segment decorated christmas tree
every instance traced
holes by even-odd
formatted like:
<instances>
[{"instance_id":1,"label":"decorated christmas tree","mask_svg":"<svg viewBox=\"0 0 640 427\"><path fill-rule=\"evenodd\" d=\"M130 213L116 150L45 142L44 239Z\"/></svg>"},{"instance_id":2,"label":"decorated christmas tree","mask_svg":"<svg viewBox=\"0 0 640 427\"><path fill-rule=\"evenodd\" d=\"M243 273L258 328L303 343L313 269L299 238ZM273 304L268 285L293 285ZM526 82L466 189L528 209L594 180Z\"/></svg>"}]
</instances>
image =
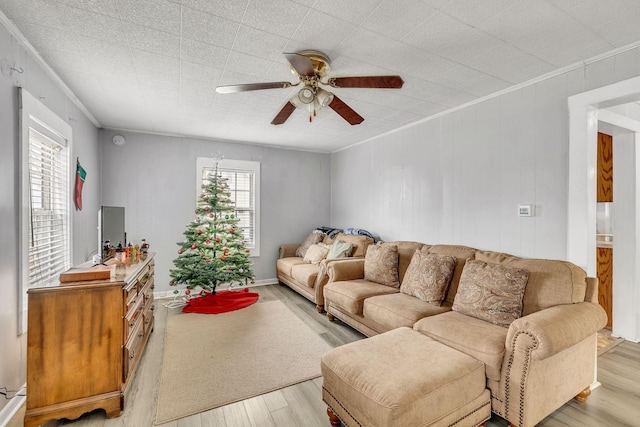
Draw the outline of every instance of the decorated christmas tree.
<instances>
[{"instance_id":1,"label":"decorated christmas tree","mask_svg":"<svg viewBox=\"0 0 640 427\"><path fill-rule=\"evenodd\" d=\"M215 172L209 176L209 182L201 185L202 189L195 212L197 217L188 225L184 235L186 240L178 243L178 257L173 261L176 268L170 270L171 286L186 286L186 295L191 295L193 290L205 297L209 291L215 295L216 287L224 283L231 287L246 286L249 282L253 283L253 269L249 258L250 250L246 248L242 231L237 227L239 220L234 214L235 206L231 198L227 180L220 175L216 164ZM177 289L173 292L179 294Z\"/></svg>"}]
</instances>

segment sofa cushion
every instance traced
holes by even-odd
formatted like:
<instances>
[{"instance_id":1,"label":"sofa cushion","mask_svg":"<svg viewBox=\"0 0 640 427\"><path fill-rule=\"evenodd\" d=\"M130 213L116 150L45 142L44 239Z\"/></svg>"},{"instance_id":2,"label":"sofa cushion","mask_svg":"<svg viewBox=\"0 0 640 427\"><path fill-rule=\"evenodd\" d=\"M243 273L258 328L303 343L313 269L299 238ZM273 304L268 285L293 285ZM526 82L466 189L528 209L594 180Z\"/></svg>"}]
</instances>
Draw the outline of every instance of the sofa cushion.
<instances>
[{"instance_id":1,"label":"sofa cushion","mask_svg":"<svg viewBox=\"0 0 640 427\"><path fill-rule=\"evenodd\" d=\"M307 263L303 263L292 266L291 271L291 275L295 280L304 285L310 288L314 288L317 277L320 270L320 265L316 264Z\"/></svg>"},{"instance_id":2,"label":"sofa cushion","mask_svg":"<svg viewBox=\"0 0 640 427\"><path fill-rule=\"evenodd\" d=\"M306 237L304 241L297 249L295 254L299 257L304 258L305 255L308 249L311 245L316 244L322 241L324 237L324 234L317 232L312 232Z\"/></svg>"},{"instance_id":3,"label":"sofa cushion","mask_svg":"<svg viewBox=\"0 0 640 427\"><path fill-rule=\"evenodd\" d=\"M319 264L319 262L326 258L329 251L329 247L321 243L317 243L319 244L314 244L310 246L307 250L303 260L310 263L315 264Z\"/></svg>"},{"instance_id":4,"label":"sofa cushion","mask_svg":"<svg viewBox=\"0 0 640 427\"><path fill-rule=\"evenodd\" d=\"M476 259L486 262L506 265L518 268L526 268L529 272L529 278L523 300L522 316L553 306L561 304L569 304L584 301L587 287L586 272L576 265L566 261L542 259L525 259L502 253L487 251L477 251Z\"/></svg>"},{"instance_id":5,"label":"sofa cushion","mask_svg":"<svg viewBox=\"0 0 640 427\"><path fill-rule=\"evenodd\" d=\"M411 296L414 296L428 303L440 306L446 295L446 291L449 285L456 265L456 261L455 257L430 253L422 250L416 250L407 269L400 288L401 292Z\"/></svg>"},{"instance_id":6,"label":"sofa cushion","mask_svg":"<svg viewBox=\"0 0 640 427\"><path fill-rule=\"evenodd\" d=\"M451 310L451 306L438 306L427 303L417 298L401 293L388 294L370 297L364 300L363 311L364 317L372 320L379 324L385 326L389 329L393 329L404 326L411 327L419 320L425 317L443 313Z\"/></svg>"},{"instance_id":7,"label":"sofa cushion","mask_svg":"<svg viewBox=\"0 0 640 427\"><path fill-rule=\"evenodd\" d=\"M382 243L384 244L370 245L365 256L364 271L364 279L387 286L399 288L398 265L398 247L394 244Z\"/></svg>"},{"instance_id":8,"label":"sofa cushion","mask_svg":"<svg viewBox=\"0 0 640 427\"><path fill-rule=\"evenodd\" d=\"M487 263L476 260L468 260L461 275L459 286L452 308L455 311L502 326L507 327L522 314L522 301L528 278L528 270L504 265Z\"/></svg>"},{"instance_id":9,"label":"sofa cushion","mask_svg":"<svg viewBox=\"0 0 640 427\"><path fill-rule=\"evenodd\" d=\"M487 379L500 380L501 369L505 351L505 345L508 329L453 311L435 316L425 317L415 323L414 329L426 335L485 363Z\"/></svg>"},{"instance_id":10,"label":"sofa cushion","mask_svg":"<svg viewBox=\"0 0 640 427\"><path fill-rule=\"evenodd\" d=\"M277 259L276 266L278 272L286 275L292 277L291 271L292 267L299 264L306 264L301 257L286 257Z\"/></svg>"},{"instance_id":11,"label":"sofa cushion","mask_svg":"<svg viewBox=\"0 0 640 427\"><path fill-rule=\"evenodd\" d=\"M330 303L353 314L362 315L364 299L378 295L397 293L398 289L382 285L362 279L355 279L355 280L335 282L328 283L324 288L325 305Z\"/></svg>"},{"instance_id":12,"label":"sofa cushion","mask_svg":"<svg viewBox=\"0 0 640 427\"><path fill-rule=\"evenodd\" d=\"M353 244L351 243L336 239L330 247L327 255L327 259L334 259L341 258L350 257L353 251Z\"/></svg>"},{"instance_id":13,"label":"sofa cushion","mask_svg":"<svg viewBox=\"0 0 640 427\"><path fill-rule=\"evenodd\" d=\"M364 256L369 245L373 244L373 238L363 235L351 234L347 234L340 232L332 239L325 239L324 243L331 243L336 240L341 240L345 242L353 244L353 253L349 256L358 257L364 257Z\"/></svg>"},{"instance_id":14,"label":"sofa cushion","mask_svg":"<svg viewBox=\"0 0 640 427\"><path fill-rule=\"evenodd\" d=\"M459 245L434 245L429 248L429 252L444 255L452 256L456 258L456 267L446 296L445 301L451 304L453 303L458 286L460 277L465 264L468 259L474 259L475 257L476 249Z\"/></svg>"},{"instance_id":15,"label":"sofa cushion","mask_svg":"<svg viewBox=\"0 0 640 427\"><path fill-rule=\"evenodd\" d=\"M390 244L398 246L398 272L399 282L402 282L407 269L412 259L414 252L419 249L424 250L428 249L430 246L424 244L419 242L411 241L395 241L391 242L387 242L384 244Z\"/></svg>"}]
</instances>

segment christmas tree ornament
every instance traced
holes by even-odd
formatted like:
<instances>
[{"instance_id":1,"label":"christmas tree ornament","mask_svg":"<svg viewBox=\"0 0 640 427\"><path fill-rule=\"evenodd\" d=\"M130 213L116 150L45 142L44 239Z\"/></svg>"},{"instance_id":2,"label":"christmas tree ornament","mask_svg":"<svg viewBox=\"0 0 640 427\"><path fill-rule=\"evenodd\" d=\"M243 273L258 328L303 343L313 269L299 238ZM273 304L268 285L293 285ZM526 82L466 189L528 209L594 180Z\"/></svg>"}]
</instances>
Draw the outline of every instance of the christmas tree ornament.
<instances>
[{"instance_id":1,"label":"christmas tree ornament","mask_svg":"<svg viewBox=\"0 0 640 427\"><path fill-rule=\"evenodd\" d=\"M198 235L201 235L202 234L202 230L198 229L197 232Z\"/></svg>"},{"instance_id":2,"label":"christmas tree ornament","mask_svg":"<svg viewBox=\"0 0 640 427\"><path fill-rule=\"evenodd\" d=\"M191 293L189 289L186 289L185 292L186 295L190 295L190 293Z\"/></svg>"},{"instance_id":3,"label":"christmas tree ornament","mask_svg":"<svg viewBox=\"0 0 640 427\"><path fill-rule=\"evenodd\" d=\"M192 244L191 248L194 249L198 248L196 247L198 246L194 243L195 244Z\"/></svg>"},{"instance_id":4,"label":"christmas tree ornament","mask_svg":"<svg viewBox=\"0 0 640 427\"><path fill-rule=\"evenodd\" d=\"M182 254L183 253L182 249L180 249L176 252L178 252L178 254Z\"/></svg>"}]
</instances>

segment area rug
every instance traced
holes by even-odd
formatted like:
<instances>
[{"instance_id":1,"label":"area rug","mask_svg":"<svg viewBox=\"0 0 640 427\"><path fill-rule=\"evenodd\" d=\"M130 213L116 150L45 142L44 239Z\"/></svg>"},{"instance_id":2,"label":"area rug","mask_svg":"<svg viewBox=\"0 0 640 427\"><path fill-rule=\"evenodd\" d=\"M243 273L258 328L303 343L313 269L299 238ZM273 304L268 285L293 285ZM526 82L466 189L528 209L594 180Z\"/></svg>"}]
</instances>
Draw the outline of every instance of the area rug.
<instances>
[{"instance_id":1,"label":"area rug","mask_svg":"<svg viewBox=\"0 0 640 427\"><path fill-rule=\"evenodd\" d=\"M254 292L249 292L248 287L241 290L231 290L219 291L214 294L205 291L205 296L199 296L188 300L182 311L188 313L218 314L241 309L253 304L257 302L259 298L259 294Z\"/></svg>"},{"instance_id":2,"label":"area rug","mask_svg":"<svg viewBox=\"0 0 640 427\"><path fill-rule=\"evenodd\" d=\"M167 320L161 376L157 404L156 424L164 423L282 388L320 376L320 358L330 347L319 336L280 301L257 303L241 310L211 316L191 313L182 313L169 316Z\"/></svg>"}]
</instances>

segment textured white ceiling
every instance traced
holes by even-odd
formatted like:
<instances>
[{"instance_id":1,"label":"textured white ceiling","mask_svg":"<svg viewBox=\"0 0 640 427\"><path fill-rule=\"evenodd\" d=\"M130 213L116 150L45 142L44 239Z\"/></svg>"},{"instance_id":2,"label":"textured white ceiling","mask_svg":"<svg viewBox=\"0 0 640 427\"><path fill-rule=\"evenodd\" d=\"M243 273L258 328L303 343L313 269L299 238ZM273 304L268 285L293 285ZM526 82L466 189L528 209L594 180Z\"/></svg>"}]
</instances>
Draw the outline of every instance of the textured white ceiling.
<instances>
[{"instance_id":1,"label":"textured white ceiling","mask_svg":"<svg viewBox=\"0 0 640 427\"><path fill-rule=\"evenodd\" d=\"M330 152L623 46L640 41L640 0L173 0L0 0L0 8L103 127L257 143ZM274 126L269 123L296 89L277 89L222 95L213 91L217 85L285 80L296 82L282 53L308 49L322 50L332 59L330 76L400 74L406 83L402 89L333 89L336 94L366 119L361 125L351 126L330 109L323 109L310 124L307 111L297 110L284 125Z\"/></svg>"}]
</instances>

